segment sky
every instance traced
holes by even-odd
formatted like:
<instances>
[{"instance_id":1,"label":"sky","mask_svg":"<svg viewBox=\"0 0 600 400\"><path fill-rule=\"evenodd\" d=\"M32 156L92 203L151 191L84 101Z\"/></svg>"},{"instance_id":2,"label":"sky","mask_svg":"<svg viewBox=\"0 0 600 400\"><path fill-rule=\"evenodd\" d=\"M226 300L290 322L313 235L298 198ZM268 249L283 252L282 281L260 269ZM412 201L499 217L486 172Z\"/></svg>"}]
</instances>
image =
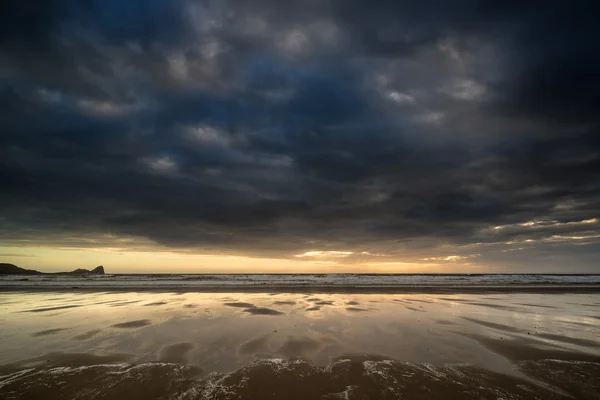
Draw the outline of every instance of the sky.
<instances>
[{"instance_id":1,"label":"sky","mask_svg":"<svg viewBox=\"0 0 600 400\"><path fill-rule=\"evenodd\" d=\"M103 265L108 272L542 272L563 273L600 272L600 26L594 1L408 0L233 0L211 1L181 0L47 0L40 2L9 0L0 4L0 261L50 272Z\"/></svg>"}]
</instances>

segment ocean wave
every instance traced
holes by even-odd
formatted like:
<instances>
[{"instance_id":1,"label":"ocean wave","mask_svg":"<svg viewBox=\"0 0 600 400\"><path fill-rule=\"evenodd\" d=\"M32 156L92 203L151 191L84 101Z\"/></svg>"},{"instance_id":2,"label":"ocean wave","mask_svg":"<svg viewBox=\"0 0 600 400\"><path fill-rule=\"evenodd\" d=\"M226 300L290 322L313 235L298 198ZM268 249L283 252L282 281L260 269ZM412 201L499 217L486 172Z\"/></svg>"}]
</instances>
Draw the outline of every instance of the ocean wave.
<instances>
[{"instance_id":1,"label":"ocean wave","mask_svg":"<svg viewBox=\"0 0 600 400\"><path fill-rule=\"evenodd\" d=\"M256 361L244 367L226 374L216 373L205 375L196 367L186 365L165 363L123 364L104 364L74 367L64 366L41 369L28 369L0 376L0 398L8 400L15 400L35 398L54 399L118 399L133 398L174 400L219 399L239 400L248 399L325 399L448 399L497 398L512 399L597 399L600 371L600 364L589 362L569 362L554 360L528 361L519 364L522 371L546 384L540 385L531 380L501 374L466 365L438 366L411 363L366 356L362 357L342 357L325 366L315 366L304 360L272 359Z\"/></svg>"},{"instance_id":2,"label":"ocean wave","mask_svg":"<svg viewBox=\"0 0 600 400\"><path fill-rule=\"evenodd\" d=\"M515 287L596 286L600 285L600 275L548 275L526 274L489 275L483 274L470 275L466 274L398 274L394 275L352 274L209 274L183 275L172 274L158 275L143 275L91 275L83 277L64 275L42 275L30 276L24 281L21 276L0 276L0 288L99 288L103 289L120 288L169 288L195 289L218 288L386 288L471 288L475 287L488 288Z\"/></svg>"}]
</instances>

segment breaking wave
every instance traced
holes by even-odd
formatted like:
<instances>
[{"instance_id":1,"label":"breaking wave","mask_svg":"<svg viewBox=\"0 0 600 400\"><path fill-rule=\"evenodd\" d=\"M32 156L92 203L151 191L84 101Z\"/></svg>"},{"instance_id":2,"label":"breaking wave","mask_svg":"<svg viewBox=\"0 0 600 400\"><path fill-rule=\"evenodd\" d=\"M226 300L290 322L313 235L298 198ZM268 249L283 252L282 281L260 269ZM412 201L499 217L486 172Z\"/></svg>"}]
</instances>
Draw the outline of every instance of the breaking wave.
<instances>
[{"instance_id":1,"label":"breaking wave","mask_svg":"<svg viewBox=\"0 0 600 400\"><path fill-rule=\"evenodd\" d=\"M427 364L415 364L373 357L348 357L338 359L326 366L315 366L303 360L268 359L256 361L247 366L226 374L212 373L207 375L198 367L171 363L117 364L105 364L74 367L32 368L14 372L0 376L0 398L8 400L39 398L52 399L170 399L176 400L211 399L304 399L446 399L568 399L596 399L600 389L600 364L589 362L569 362L554 360L528 361L520 364L521 371L534 378L531 380L508 376L465 365L437 367ZM532 380L537 379L541 385Z\"/></svg>"}]
</instances>

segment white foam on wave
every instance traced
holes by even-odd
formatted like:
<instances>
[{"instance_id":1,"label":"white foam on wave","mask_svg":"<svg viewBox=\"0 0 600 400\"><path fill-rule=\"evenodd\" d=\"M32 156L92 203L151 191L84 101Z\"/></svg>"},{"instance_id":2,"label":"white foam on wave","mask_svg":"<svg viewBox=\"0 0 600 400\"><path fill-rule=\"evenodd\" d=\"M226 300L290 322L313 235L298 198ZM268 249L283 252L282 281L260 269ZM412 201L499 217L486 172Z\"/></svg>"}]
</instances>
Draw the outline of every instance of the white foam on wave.
<instances>
[{"instance_id":1,"label":"white foam on wave","mask_svg":"<svg viewBox=\"0 0 600 400\"><path fill-rule=\"evenodd\" d=\"M11 383L34 370L35 369L31 368L9 374L0 376L0 388L1 388Z\"/></svg>"},{"instance_id":2,"label":"white foam on wave","mask_svg":"<svg viewBox=\"0 0 600 400\"><path fill-rule=\"evenodd\" d=\"M550 359L545 359L547 360L541 360L541 362L550 362L559 364L574 365L580 366L589 365L597 365L597 363L589 361L573 360Z\"/></svg>"},{"instance_id":3,"label":"white foam on wave","mask_svg":"<svg viewBox=\"0 0 600 400\"><path fill-rule=\"evenodd\" d=\"M457 385L467 394L475 398L487 393L506 400L514 398L510 388L494 385L494 379L484 370L471 370L468 365L455 365L439 367L429 364L417 364L393 360L374 360L354 361L350 359L337 360L324 367L315 366L305 361L276 358L258 360L240 369L226 374L212 373L199 378L190 378L190 366L167 363L146 363L134 365L125 363L92 365L72 367L52 367L44 369L28 369L0 376L0 388L10 384L14 387L25 387L30 383L45 385L49 382L56 383L82 382L78 373L86 372L86 378L97 379L94 388L85 388L84 398L91 398L119 385L142 384L155 376L156 368L164 368L164 384L176 388L170 396L174 400L229 398L239 398L240 394L256 390L256 378L261 386L261 379L275 380L282 375L284 383L292 376L301 385L317 382L311 378L330 379L344 385L337 386L334 392L326 394L328 399L348 400L364 389L380 391L381 395L390 394L394 399L415 390L415 385L422 385L417 388L425 394L433 384L444 387L447 383ZM544 369L550 363L577 365L583 372L589 364L598 367L598 363L578 361L551 360L529 361L535 367ZM522 392L531 393L533 398L537 392L536 386L548 389L560 394L567 395L547 384L540 385L525 379L522 384L515 385L522 391L518 398L524 398ZM305 377L302 371L309 371ZM171 382L179 382L174 387ZM555 373L561 373L560 367ZM347 368L352 363L353 369ZM363 367L357 371L356 366Z\"/></svg>"},{"instance_id":4,"label":"white foam on wave","mask_svg":"<svg viewBox=\"0 0 600 400\"><path fill-rule=\"evenodd\" d=\"M352 395L353 391L355 391L357 387L356 385L348 385L344 391L330 394L329 397L333 397L342 400L350 400L350 396Z\"/></svg>"}]
</instances>

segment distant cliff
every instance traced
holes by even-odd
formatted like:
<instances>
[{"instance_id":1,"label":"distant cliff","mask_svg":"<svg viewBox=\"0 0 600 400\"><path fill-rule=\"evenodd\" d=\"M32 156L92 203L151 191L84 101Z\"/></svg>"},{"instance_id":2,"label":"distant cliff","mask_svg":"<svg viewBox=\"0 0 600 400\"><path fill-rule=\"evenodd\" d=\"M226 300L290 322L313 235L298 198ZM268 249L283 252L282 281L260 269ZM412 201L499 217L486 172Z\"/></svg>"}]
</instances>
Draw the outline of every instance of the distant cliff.
<instances>
[{"instance_id":1,"label":"distant cliff","mask_svg":"<svg viewBox=\"0 0 600 400\"><path fill-rule=\"evenodd\" d=\"M0 263L0 275L37 275L42 274L41 272L33 270L24 269L12 264L6 263Z\"/></svg>"},{"instance_id":2,"label":"distant cliff","mask_svg":"<svg viewBox=\"0 0 600 400\"><path fill-rule=\"evenodd\" d=\"M77 269L73 271L67 272L61 272L57 274L81 275L86 275L90 274L97 275L103 275L105 274L103 266L98 266L92 270L82 269Z\"/></svg>"},{"instance_id":3,"label":"distant cliff","mask_svg":"<svg viewBox=\"0 0 600 400\"><path fill-rule=\"evenodd\" d=\"M34 270L24 269L17 266L13 264L4 263L0 263L0 275L39 275L44 273ZM81 275L104 275L105 273L103 266L98 266L92 270L82 269L77 269L73 271L67 272L60 272L55 274Z\"/></svg>"}]
</instances>

